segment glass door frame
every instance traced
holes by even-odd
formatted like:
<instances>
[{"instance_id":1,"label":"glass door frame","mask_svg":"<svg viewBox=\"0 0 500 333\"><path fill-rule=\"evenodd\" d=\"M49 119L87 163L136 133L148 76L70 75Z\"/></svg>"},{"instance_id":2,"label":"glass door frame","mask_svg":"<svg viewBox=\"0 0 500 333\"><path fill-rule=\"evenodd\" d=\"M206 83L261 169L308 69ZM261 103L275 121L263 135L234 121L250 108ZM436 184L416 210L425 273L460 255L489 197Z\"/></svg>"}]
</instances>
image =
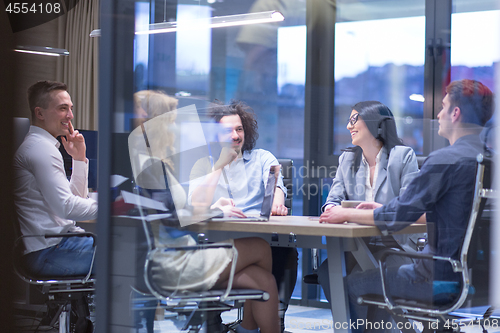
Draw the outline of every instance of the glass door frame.
<instances>
[{"instance_id":1,"label":"glass door frame","mask_svg":"<svg viewBox=\"0 0 500 333\"><path fill-rule=\"evenodd\" d=\"M109 222L111 216L109 179L112 171L112 138L115 109L132 113L133 77L133 56L135 9L135 0L101 0L100 17L102 35L99 42L99 93L99 151L98 155L99 208L97 228L98 237L98 253L96 261L97 281L97 324L96 331L111 331L112 302L111 277L112 272L111 251L113 246L112 227ZM304 140L304 161L314 161L312 168L317 168L317 178L304 179L305 187L316 182L318 187L322 177L326 178L317 167L337 165L338 156L333 155L333 151L334 69L334 43L336 8L335 1L307 0L307 41ZM451 15L451 0L426 0L425 5L427 47L426 52L424 76L424 119L434 119L441 107L443 89L449 81L448 71L450 67ZM314 197L305 197L303 215L317 214L321 198L318 194ZM432 129L424 127L424 155L430 153L432 144L425 139ZM302 300L308 299L307 287L303 286ZM310 260L304 259L303 271L309 264ZM309 251L304 251L303 256L309 258Z\"/></svg>"},{"instance_id":2,"label":"glass door frame","mask_svg":"<svg viewBox=\"0 0 500 333\"><path fill-rule=\"evenodd\" d=\"M135 0L100 0L100 16L101 36L99 42L99 115L98 158L99 162L98 171L99 194L98 201L99 208L97 222L97 234L96 277L97 281L96 288L96 306L98 310L96 316L96 332L114 332L119 330L111 327L111 321L113 313L112 302L113 298L112 277L113 272L111 256L113 245L113 237L111 221L111 200L110 177L112 173L112 136L116 111L121 110L132 112L133 76L133 54L135 19Z\"/></svg>"},{"instance_id":3,"label":"glass door frame","mask_svg":"<svg viewBox=\"0 0 500 333\"><path fill-rule=\"evenodd\" d=\"M436 133L433 132L431 120L436 119L437 115L441 109L441 104L445 94L445 88L450 82L450 74L451 64L450 60L451 40L451 26L452 0L426 0L425 8L426 18L426 53L424 67L424 115L424 137L423 156L427 156L436 148L443 144L443 140L436 137Z\"/></svg>"}]
</instances>

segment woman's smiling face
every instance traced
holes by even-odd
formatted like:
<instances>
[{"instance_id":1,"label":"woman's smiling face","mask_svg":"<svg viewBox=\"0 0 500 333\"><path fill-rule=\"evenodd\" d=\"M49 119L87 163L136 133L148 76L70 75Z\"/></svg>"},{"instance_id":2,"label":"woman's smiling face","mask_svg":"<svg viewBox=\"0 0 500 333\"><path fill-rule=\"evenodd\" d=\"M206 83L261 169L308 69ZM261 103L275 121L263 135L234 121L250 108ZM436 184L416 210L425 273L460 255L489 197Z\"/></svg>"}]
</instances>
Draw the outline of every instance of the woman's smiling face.
<instances>
[{"instance_id":1,"label":"woman's smiling face","mask_svg":"<svg viewBox=\"0 0 500 333\"><path fill-rule=\"evenodd\" d=\"M347 129L350 131L352 144L358 146L362 146L371 143L375 138L370 132L366 124L363 120L359 115L359 114L356 110L352 110L347 126Z\"/></svg>"}]
</instances>

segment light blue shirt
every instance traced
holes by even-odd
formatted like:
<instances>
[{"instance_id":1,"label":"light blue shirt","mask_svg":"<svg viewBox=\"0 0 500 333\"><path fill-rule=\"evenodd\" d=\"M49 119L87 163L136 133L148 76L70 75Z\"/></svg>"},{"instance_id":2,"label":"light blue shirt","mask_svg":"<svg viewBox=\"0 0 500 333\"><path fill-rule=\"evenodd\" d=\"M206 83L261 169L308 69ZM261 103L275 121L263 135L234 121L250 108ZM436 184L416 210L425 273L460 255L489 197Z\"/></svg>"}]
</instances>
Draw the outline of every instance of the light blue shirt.
<instances>
[{"instance_id":1,"label":"light blue shirt","mask_svg":"<svg viewBox=\"0 0 500 333\"><path fill-rule=\"evenodd\" d=\"M233 198L236 207L249 214L258 214L261 210L263 200L269 172L271 166L279 165L278 161L274 155L268 151L261 149L254 149L250 151L244 151L242 156L224 167L223 171L214 194L213 203L222 197L229 198ZM209 158L203 158L196 162L191 173L189 191L189 202L191 202L191 195L195 188L202 185L205 176L213 171ZM286 189L283 183L283 177L280 170L277 186L283 191L286 197Z\"/></svg>"}]
</instances>

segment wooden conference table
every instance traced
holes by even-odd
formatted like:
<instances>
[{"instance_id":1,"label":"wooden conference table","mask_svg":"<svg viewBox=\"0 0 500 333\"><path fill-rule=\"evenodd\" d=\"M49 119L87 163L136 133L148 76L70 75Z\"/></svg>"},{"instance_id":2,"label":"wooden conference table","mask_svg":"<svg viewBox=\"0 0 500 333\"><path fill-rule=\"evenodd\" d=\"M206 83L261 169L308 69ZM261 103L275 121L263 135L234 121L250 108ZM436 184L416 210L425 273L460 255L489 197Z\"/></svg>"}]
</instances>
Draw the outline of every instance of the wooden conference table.
<instances>
[{"instance_id":1,"label":"wooden conference table","mask_svg":"<svg viewBox=\"0 0 500 333\"><path fill-rule=\"evenodd\" d=\"M346 273L345 266L345 252L351 252L354 256L363 270L377 268L378 264L360 237L377 236L381 234L375 226L365 226L352 223L340 224L329 224L319 223L318 218L312 218L305 216L274 216L267 222L246 222L240 221L199 223L190 227L200 232L205 232L210 241L219 241L231 238L237 238L254 236L263 238L273 246L305 248L327 248L332 301L331 306L334 324L336 322L335 332L349 332L349 310L347 294L343 279ZM426 233L426 226L422 224L413 224L398 233Z\"/></svg>"},{"instance_id":2,"label":"wooden conference table","mask_svg":"<svg viewBox=\"0 0 500 333\"><path fill-rule=\"evenodd\" d=\"M327 224L319 223L318 218L312 218L305 216L281 216L272 218L267 222L245 222L241 221L221 222L201 222L188 226L190 230L200 233L205 233L210 241L219 241L231 238L238 238L256 236L266 240L273 246L327 249L332 301L331 307L335 328L335 333L349 333L349 311L348 300L343 278L345 274L345 252L351 252L354 256L363 270L374 268L378 266L376 262L361 237L377 236L381 234L375 226L364 226L351 223L347 224ZM136 217L128 217L122 216L112 218L113 234L112 262L115 267L111 282L113 292L111 325L119 327L129 326L134 327L132 322L124 324L123 313L127 313L129 304L130 285L135 285L136 228L141 227ZM426 226L413 224L399 233L419 233L426 232ZM95 231L95 220L77 223L88 231Z\"/></svg>"}]
</instances>

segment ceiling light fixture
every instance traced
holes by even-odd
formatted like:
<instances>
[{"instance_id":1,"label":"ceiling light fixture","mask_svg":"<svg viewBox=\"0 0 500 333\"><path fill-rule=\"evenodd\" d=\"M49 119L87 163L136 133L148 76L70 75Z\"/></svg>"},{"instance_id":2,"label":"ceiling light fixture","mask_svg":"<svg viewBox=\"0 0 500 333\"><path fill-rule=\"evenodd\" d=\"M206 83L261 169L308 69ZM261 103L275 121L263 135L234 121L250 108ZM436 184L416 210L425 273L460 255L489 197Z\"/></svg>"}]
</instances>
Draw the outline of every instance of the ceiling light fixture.
<instances>
[{"instance_id":1,"label":"ceiling light fixture","mask_svg":"<svg viewBox=\"0 0 500 333\"><path fill-rule=\"evenodd\" d=\"M409 97L409 99L415 101L420 102L424 102L425 100L424 96L420 94L411 94Z\"/></svg>"},{"instance_id":2,"label":"ceiling light fixture","mask_svg":"<svg viewBox=\"0 0 500 333\"><path fill-rule=\"evenodd\" d=\"M284 15L277 11L267 11L263 12L213 17L206 19L202 19L189 21L173 22L166 22L149 24L149 26L143 27L138 27L135 33L136 35L145 34L152 34L172 32L180 29L185 30L194 30L206 28L213 28L235 26L263 23L284 21ZM97 37L101 36L101 29L97 29L90 32L90 37Z\"/></svg>"},{"instance_id":3,"label":"ceiling light fixture","mask_svg":"<svg viewBox=\"0 0 500 333\"><path fill-rule=\"evenodd\" d=\"M22 53L26 53L42 55L49 56L68 56L70 52L65 49L54 48L50 47L34 46L22 46L18 45L14 50L14 51Z\"/></svg>"}]
</instances>

